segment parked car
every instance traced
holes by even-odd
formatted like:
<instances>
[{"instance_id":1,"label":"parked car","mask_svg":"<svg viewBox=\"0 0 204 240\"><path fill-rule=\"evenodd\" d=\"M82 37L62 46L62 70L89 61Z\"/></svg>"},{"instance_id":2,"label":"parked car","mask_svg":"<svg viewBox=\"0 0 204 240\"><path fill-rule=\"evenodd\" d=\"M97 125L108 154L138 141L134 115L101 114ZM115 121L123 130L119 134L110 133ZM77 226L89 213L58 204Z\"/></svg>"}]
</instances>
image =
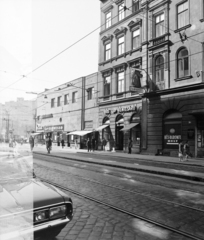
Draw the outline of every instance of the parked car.
<instances>
[{"instance_id":1,"label":"parked car","mask_svg":"<svg viewBox=\"0 0 204 240\"><path fill-rule=\"evenodd\" d=\"M71 198L65 193L54 186L40 180L29 170L28 172L28 163L32 163L32 156L21 155L15 158L10 155L10 152L0 152L0 231L0 240L15 239L15 240L26 239L38 239L49 240L57 236L60 232L71 220L73 216L73 204Z\"/></svg>"}]
</instances>

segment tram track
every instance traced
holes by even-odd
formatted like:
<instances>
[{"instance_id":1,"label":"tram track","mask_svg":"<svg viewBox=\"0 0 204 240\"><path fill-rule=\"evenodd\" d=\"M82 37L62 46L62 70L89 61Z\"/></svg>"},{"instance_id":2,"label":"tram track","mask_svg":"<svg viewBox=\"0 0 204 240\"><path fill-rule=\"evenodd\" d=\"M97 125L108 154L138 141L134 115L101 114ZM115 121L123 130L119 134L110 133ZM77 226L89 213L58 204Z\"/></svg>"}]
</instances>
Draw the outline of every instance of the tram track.
<instances>
[{"instance_id":1,"label":"tram track","mask_svg":"<svg viewBox=\"0 0 204 240\"><path fill-rule=\"evenodd\" d=\"M89 178L83 177L82 176L71 173L69 173L69 176L77 177L78 178L89 182L92 183L107 187L119 190L127 193L131 193L133 194L142 196L147 197L152 200L157 201L163 203L171 204L171 205L180 207L185 208L196 211L204 213L204 210L202 209L195 208L184 204L180 204L180 203L167 200L152 196L152 195L144 193L142 193L138 191L128 190L124 188L117 186L109 184L106 184ZM62 170L56 169L55 170L55 171L60 172L62 172ZM48 166L45 167L49 168Z\"/></svg>"},{"instance_id":2,"label":"tram track","mask_svg":"<svg viewBox=\"0 0 204 240\"><path fill-rule=\"evenodd\" d=\"M75 161L70 159L68 160L60 159L60 163L62 165L66 166L70 166L76 168ZM44 158L43 159L39 159L39 160L51 163L58 164L59 164L59 162L58 162L54 159L53 158L49 158L49 160ZM186 191L197 194L204 194L204 193L197 191L195 191L191 189L183 187L182 190L185 191ZM145 181L137 180L139 182L143 183L147 183L154 186L156 184L152 183L146 182ZM170 187L160 183L159 187L160 186L166 188L173 188L171 187ZM82 165L77 165L77 168L84 169L83 167L79 167ZM71 165L70 162L73 162L74 164L74 166ZM119 177L112 174L109 175L112 176ZM83 163L86 164L93 164L91 163ZM97 172L101 173L100 171L96 170ZM111 165L110 168L112 168ZM157 176L160 177L160 175ZM191 184L193 184L192 181ZM201 182L200 184L202 184Z\"/></svg>"},{"instance_id":3,"label":"tram track","mask_svg":"<svg viewBox=\"0 0 204 240\"><path fill-rule=\"evenodd\" d=\"M45 179L41 177L37 177L41 180L48 183L53 185L57 187L62 190L66 191L78 196L89 200L102 205L119 212L125 214L134 218L139 219L148 223L150 223L156 226L164 229L177 234L181 236L183 236L193 240L204 240L204 238L201 238L190 233L182 231L167 225L137 214L131 212L121 208L97 199L81 193L75 190L66 187L49 180Z\"/></svg>"}]
</instances>

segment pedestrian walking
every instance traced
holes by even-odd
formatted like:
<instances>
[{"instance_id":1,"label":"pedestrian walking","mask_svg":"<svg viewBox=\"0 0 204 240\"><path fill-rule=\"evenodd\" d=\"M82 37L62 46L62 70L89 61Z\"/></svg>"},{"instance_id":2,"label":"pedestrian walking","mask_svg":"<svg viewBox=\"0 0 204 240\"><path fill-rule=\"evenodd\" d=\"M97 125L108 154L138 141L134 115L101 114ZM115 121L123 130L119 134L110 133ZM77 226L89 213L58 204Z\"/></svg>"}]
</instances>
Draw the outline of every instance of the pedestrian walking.
<instances>
[{"instance_id":1,"label":"pedestrian walking","mask_svg":"<svg viewBox=\"0 0 204 240\"><path fill-rule=\"evenodd\" d=\"M188 143L188 141L186 141L186 144L185 142L183 149L185 150L183 150L186 162L187 160L188 162L188 158L189 158L191 154L190 153L190 147Z\"/></svg>"},{"instance_id":2,"label":"pedestrian walking","mask_svg":"<svg viewBox=\"0 0 204 240\"><path fill-rule=\"evenodd\" d=\"M64 143L64 139L61 140L62 150L64 148L65 144Z\"/></svg>"},{"instance_id":3,"label":"pedestrian walking","mask_svg":"<svg viewBox=\"0 0 204 240\"><path fill-rule=\"evenodd\" d=\"M52 148L52 141L50 137L49 136L46 140L46 146L48 153L49 155Z\"/></svg>"},{"instance_id":4,"label":"pedestrian walking","mask_svg":"<svg viewBox=\"0 0 204 240\"><path fill-rule=\"evenodd\" d=\"M34 146L34 137L31 135L30 134L29 141L31 151L32 153Z\"/></svg>"},{"instance_id":5,"label":"pedestrian walking","mask_svg":"<svg viewBox=\"0 0 204 240\"><path fill-rule=\"evenodd\" d=\"M93 153L94 152L96 144L96 142L95 138L92 138L91 143Z\"/></svg>"},{"instance_id":6,"label":"pedestrian walking","mask_svg":"<svg viewBox=\"0 0 204 240\"><path fill-rule=\"evenodd\" d=\"M131 138L129 138L128 143L128 154L131 154L132 142Z\"/></svg>"},{"instance_id":7,"label":"pedestrian walking","mask_svg":"<svg viewBox=\"0 0 204 240\"><path fill-rule=\"evenodd\" d=\"M179 150L178 155L180 163L182 160L183 162L183 156L184 152L183 154L184 148L183 141L181 140L179 140L179 144L178 147L179 145Z\"/></svg>"},{"instance_id":8,"label":"pedestrian walking","mask_svg":"<svg viewBox=\"0 0 204 240\"><path fill-rule=\"evenodd\" d=\"M91 142L89 138L88 137L87 141L86 145L87 143L87 150L88 152L91 151Z\"/></svg>"}]
</instances>

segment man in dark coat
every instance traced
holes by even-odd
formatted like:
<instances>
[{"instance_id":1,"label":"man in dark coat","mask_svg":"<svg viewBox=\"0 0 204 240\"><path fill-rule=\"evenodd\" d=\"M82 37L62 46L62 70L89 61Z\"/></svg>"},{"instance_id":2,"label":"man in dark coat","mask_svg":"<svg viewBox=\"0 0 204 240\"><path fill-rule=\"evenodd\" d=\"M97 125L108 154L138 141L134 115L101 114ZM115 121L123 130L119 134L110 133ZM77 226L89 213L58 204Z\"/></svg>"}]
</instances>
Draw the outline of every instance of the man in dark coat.
<instances>
[{"instance_id":1,"label":"man in dark coat","mask_svg":"<svg viewBox=\"0 0 204 240\"><path fill-rule=\"evenodd\" d=\"M129 138L128 143L128 154L131 154L132 142L131 138Z\"/></svg>"},{"instance_id":2,"label":"man in dark coat","mask_svg":"<svg viewBox=\"0 0 204 240\"><path fill-rule=\"evenodd\" d=\"M34 146L34 140L33 136L31 136L29 138L29 142L31 151L32 153Z\"/></svg>"},{"instance_id":3,"label":"man in dark coat","mask_svg":"<svg viewBox=\"0 0 204 240\"><path fill-rule=\"evenodd\" d=\"M91 142L89 138L87 140L87 148L88 152L91 151Z\"/></svg>"},{"instance_id":4,"label":"man in dark coat","mask_svg":"<svg viewBox=\"0 0 204 240\"><path fill-rule=\"evenodd\" d=\"M94 152L96 144L96 142L95 138L92 138L92 139L91 143L93 152Z\"/></svg>"},{"instance_id":5,"label":"man in dark coat","mask_svg":"<svg viewBox=\"0 0 204 240\"><path fill-rule=\"evenodd\" d=\"M63 140L62 138L61 143L63 149L65 145L64 144L64 139Z\"/></svg>"},{"instance_id":6,"label":"man in dark coat","mask_svg":"<svg viewBox=\"0 0 204 240\"><path fill-rule=\"evenodd\" d=\"M51 150L52 145L52 141L50 137L48 137L48 139L46 141L46 146L48 153L49 155Z\"/></svg>"}]
</instances>

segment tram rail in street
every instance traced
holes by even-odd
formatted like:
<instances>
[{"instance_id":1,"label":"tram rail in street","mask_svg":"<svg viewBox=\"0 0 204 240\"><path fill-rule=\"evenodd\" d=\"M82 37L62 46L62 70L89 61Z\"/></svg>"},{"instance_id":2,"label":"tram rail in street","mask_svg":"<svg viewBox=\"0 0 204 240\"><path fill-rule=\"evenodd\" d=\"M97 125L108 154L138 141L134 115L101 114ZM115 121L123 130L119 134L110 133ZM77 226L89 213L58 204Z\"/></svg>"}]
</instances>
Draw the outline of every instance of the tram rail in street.
<instances>
[{"instance_id":1,"label":"tram rail in street","mask_svg":"<svg viewBox=\"0 0 204 240\"><path fill-rule=\"evenodd\" d=\"M154 224L154 225L162 228L175 233L193 240L204 240L204 239L186 232L182 231L172 227L147 218L137 214L127 211L123 209L107 203L103 201L101 201L97 199L81 193L70 188L65 187L56 183L40 177L37 177L41 180L48 183L53 185L65 191L67 191L71 193L76 195L94 202L105 206L120 212L121 213L125 214L134 218L136 218L152 224Z\"/></svg>"}]
</instances>

